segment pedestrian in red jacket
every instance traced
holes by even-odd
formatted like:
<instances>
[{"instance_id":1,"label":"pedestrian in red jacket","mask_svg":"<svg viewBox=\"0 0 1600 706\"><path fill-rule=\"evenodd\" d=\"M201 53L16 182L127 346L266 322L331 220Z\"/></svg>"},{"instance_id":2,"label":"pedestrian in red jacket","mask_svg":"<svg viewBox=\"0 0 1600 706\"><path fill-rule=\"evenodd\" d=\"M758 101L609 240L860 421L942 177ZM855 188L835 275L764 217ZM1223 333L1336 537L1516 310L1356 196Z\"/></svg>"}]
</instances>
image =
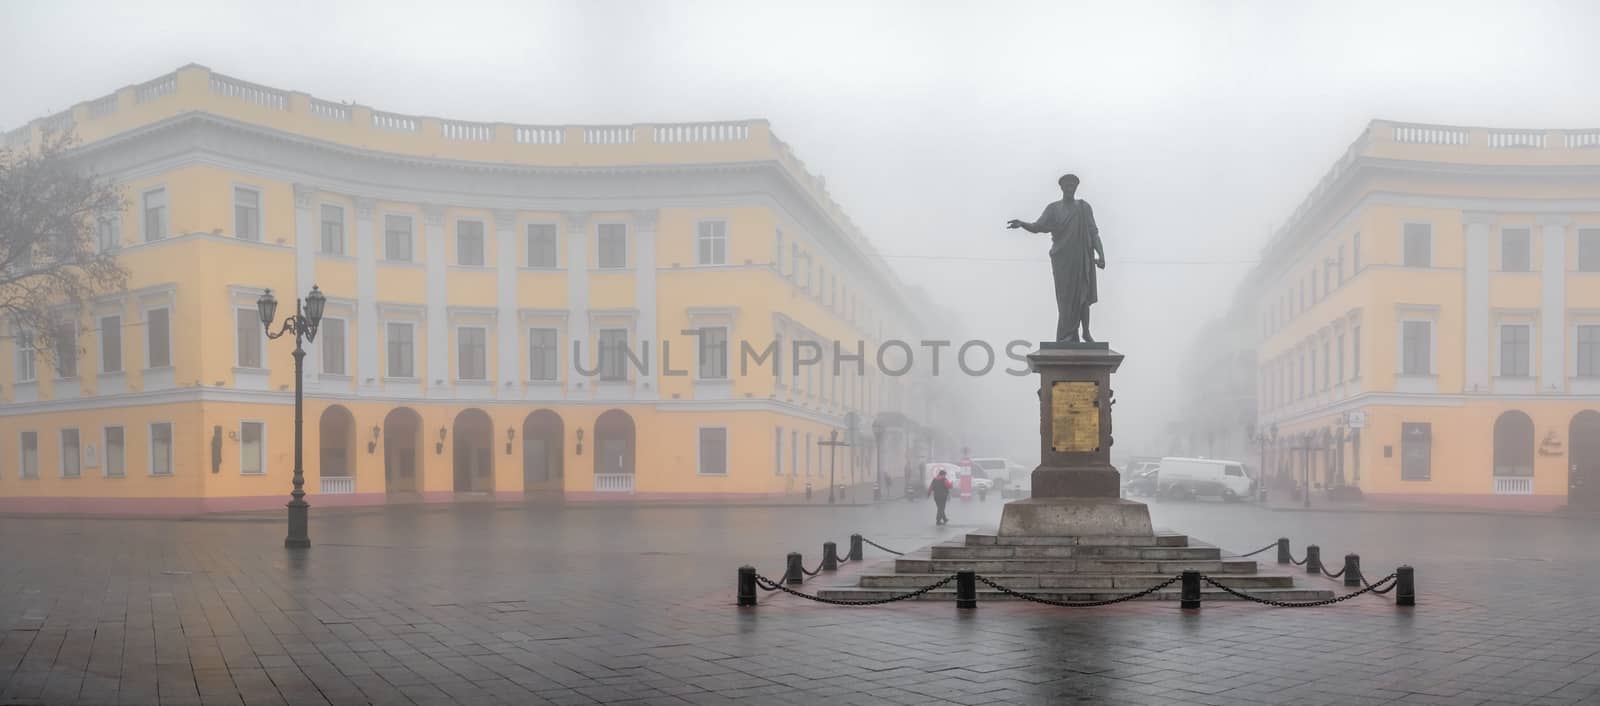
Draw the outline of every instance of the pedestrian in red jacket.
<instances>
[{"instance_id":1,"label":"pedestrian in red jacket","mask_svg":"<svg viewBox=\"0 0 1600 706\"><path fill-rule=\"evenodd\" d=\"M937 509L936 524L948 524L948 519L945 513L945 509L952 487L945 470L940 470L930 484L928 495L934 499Z\"/></svg>"}]
</instances>

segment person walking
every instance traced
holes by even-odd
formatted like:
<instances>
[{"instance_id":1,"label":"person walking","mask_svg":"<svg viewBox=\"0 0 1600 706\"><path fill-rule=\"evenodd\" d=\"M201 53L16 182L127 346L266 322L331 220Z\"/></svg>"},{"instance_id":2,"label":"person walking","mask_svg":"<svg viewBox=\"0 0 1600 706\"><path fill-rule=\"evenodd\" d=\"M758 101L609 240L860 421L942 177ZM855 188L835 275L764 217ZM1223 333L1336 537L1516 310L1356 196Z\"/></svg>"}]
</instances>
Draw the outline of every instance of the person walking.
<instances>
[{"instance_id":1,"label":"person walking","mask_svg":"<svg viewBox=\"0 0 1600 706\"><path fill-rule=\"evenodd\" d=\"M937 509L936 524L940 525L949 523L945 511L946 506L952 487L945 470L940 470L929 485L928 495L933 498Z\"/></svg>"}]
</instances>

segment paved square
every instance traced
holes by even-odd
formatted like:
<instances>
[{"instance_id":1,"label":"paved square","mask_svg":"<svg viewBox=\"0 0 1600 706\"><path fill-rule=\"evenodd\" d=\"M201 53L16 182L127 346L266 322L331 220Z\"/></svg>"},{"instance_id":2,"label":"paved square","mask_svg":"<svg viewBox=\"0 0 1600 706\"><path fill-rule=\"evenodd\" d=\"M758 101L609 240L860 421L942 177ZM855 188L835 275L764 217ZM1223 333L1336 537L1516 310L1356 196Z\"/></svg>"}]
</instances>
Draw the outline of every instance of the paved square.
<instances>
[{"instance_id":1,"label":"paved square","mask_svg":"<svg viewBox=\"0 0 1600 706\"><path fill-rule=\"evenodd\" d=\"M746 562L775 577L788 550L803 551L812 565L826 539L845 544L851 531L904 550L995 523L1001 503L989 503L953 504L951 526L935 528L930 505L892 502L873 507L703 508L492 506L395 507L344 513L313 511L313 549L299 555L280 548L284 527L279 516L192 521L0 518L0 704L365 704L1064 703L1157 704L1592 703L1600 699L1600 619L1592 606L1600 565L1595 521L1577 518L1274 512L1249 506L1173 502L1151 506L1156 522L1240 553L1289 535L1298 555L1310 540L1331 560L1355 550L1371 575L1406 561L1417 567L1420 604L1414 611L1365 597L1327 608L1285 609L1215 601L1188 615L1171 603L1136 603L1087 610L992 602L961 614L947 601L845 609L765 594L761 608L733 608L735 568Z\"/></svg>"}]
</instances>

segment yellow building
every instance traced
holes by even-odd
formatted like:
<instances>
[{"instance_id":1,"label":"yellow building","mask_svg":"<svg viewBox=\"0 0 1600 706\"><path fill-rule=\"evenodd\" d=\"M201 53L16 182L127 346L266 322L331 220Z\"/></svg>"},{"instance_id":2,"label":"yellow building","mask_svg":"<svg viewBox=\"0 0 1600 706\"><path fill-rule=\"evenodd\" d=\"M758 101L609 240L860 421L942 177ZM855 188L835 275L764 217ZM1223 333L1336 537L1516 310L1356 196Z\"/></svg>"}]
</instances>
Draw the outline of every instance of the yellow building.
<instances>
[{"instance_id":1,"label":"yellow building","mask_svg":"<svg viewBox=\"0 0 1600 706\"><path fill-rule=\"evenodd\" d=\"M1269 464L1279 473L1303 479L1308 461L1313 486L1358 485L1369 500L1442 503L1529 509L1600 505L1600 242L1600 130L1532 130L1457 127L1374 121L1325 176L1263 252L1263 261L1246 285L1261 334L1257 352L1260 425L1278 429Z\"/></svg>"},{"instance_id":2,"label":"yellow building","mask_svg":"<svg viewBox=\"0 0 1600 706\"><path fill-rule=\"evenodd\" d=\"M838 482L866 484L877 459L896 476L932 407L927 380L875 372L878 342L923 336L923 319L872 247L764 120L664 125L544 126L468 122L390 113L239 81L192 65L6 133L10 147L33 145L43 130L73 130L82 141L73 158L124 187L131 208L101 233L131 274L127 291L63 316L79 323L78 351L60 370L46 370L18 331L8 331L0 356L0 511L184 512L280 507L293 468L292 337L269 342L255 311L258 296L272 288L286 313L316 283L329 299L321 329L306 358L305 466L312 505L557 495L570 499L736 499L799 495L809 483L826 492L830 457L818 443L835 431L858 442L837 457ZM850 355L861 341L865 364L791 366L819 351L830 364L835 340Z\"/></svg>"}]
</instances>

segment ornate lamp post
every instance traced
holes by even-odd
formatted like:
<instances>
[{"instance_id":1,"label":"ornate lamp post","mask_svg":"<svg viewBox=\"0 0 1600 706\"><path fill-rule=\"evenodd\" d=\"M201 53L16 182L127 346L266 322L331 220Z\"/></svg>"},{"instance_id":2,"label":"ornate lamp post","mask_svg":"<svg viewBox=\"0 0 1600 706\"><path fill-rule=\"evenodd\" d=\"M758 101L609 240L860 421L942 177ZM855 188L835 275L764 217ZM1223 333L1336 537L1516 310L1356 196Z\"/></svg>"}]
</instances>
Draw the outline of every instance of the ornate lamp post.
<instances>
[{"instance_id":1,"label":"ornate lamp post","mask_svg":"<svg viewBox=\"0 0 1600 706\"><path fill-rule=\"evenodd\" d=\"M1264 499L1267 492L1267 478L1268 470L1267 451L1272 444L1276 442L1278 430L1276 424L1267 429L1256 429L1252 426L1249 432L1251 440L1257 444L1259 448L1261 465L1258 475L1258 495Z\"/></svg>"},{"instance_id":2,"label":"ornate lamp post","mask_svg":"<svg viewBox=\"0 0 1600 706\"><path fill-rule=\"evenodd\" d=\"M295 370L294 459L292 499L287 503L288 515L288 533L284 543L286 548L308 548L310 544L307 528L309 504L304 500L303 453L303 361L305 354L303 343L314 341L324 310L326 299L315 284L304 300L296 300L296 314L285 318L277 332L271 331L277 309L277 302L268 288L257 301L259 316L268 337L274 340L292 331L295 335L295 347L293 351Z\"/></svg>"},{"instance_id":3,"label":"ornate lamp post","mask_svg":"<svg viewBox=\"0 0 1600 706\"><path fill-rule=\"evenodd\" d=\"M884 429L881 423L875 420L871 423L871 428L873 436L873 448L875 457L874 462L874 470L880 484L885 476L882 466L883 444L883 438ZM909 478L902 479L907 483L911 482Z\"/></svg>"}]
</instances>

